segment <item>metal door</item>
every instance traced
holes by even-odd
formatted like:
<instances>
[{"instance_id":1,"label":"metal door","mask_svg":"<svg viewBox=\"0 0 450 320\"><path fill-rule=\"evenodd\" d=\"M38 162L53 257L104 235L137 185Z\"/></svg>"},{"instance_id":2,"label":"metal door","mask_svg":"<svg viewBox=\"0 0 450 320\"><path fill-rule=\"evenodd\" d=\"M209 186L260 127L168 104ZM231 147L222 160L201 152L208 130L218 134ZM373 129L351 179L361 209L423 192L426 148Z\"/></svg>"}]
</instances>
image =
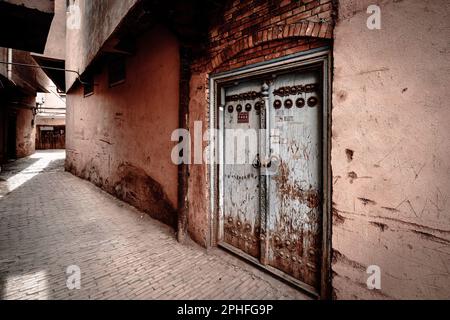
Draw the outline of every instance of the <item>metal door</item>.
<instances>
[{"instance_id":1,"label":"metal door","mask_svg":"<svg viewBox=\"0 0 450 320\"><path fill-rule=\"evenodd\" d=\"M253 160L257 157L258 139L255 135L260 127L259 113L261 82L257 81L247 81L225 89L225 105L223 118L224 122L224 159L223 172L224 198L224 221L223 240L229 244L256 258L260 257L260 245L259 241L260 227L260 206L259 199L260 195L259 170L257 166L253 165Z\"/></svg>"},{"instance_id":2,"label":"metal door","mask_svg":"<svg viewBox=\"0 0 450 320\"><path fill-rule=\"evenodd\" d=\"M320 83L320 72L316 70L304 70L282 74L271 74L258 80L244 81L227 86L224 90L224 107L221 113L221 126L223 130L223 152L225 163L222 167L222 233L221 240L228 249L231 245L234 251L257 259L258 263L277 273L311 287L314 292L320 287L320 272L322 240L322 153L322 89ZM236 160L236 146L244 144L244 137L252 136L248 129L258 132L252 140L256 145L252 147L245 143L245 164L229 161ZM239 131L228 129L244 129Z\"/></svg>"},{"instance_id":3,"label":"metal door","mask_svg":"<svg viewBox=\"0 0 450 320\"><path fill-rule=\"evenodd\" d=\"M322 113L319 74L313 70L276 76L270 88L269 95L269 126L275 130L276 136L271 140L277 142L278 164L276 174L269 176L268 197L269 208L267 218L267 231L269 236L268 255L268 264L315 288L319 287L320 277L322 209L321 211L322 167L321 151L322 147L322 127L321 123Z\"/></svg>"}]
</instances>

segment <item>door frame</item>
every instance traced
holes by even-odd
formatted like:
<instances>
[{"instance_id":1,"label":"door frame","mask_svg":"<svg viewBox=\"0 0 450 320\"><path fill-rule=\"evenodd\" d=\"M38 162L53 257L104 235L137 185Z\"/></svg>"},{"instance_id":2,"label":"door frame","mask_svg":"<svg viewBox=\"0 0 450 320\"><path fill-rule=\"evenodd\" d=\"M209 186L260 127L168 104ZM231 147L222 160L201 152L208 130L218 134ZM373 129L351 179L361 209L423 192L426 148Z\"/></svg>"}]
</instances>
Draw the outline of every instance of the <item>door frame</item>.
<instances>
[{"instance_id":1,"label":"door frame","mask_svg":"<svg viewBox=\"0 0 450 320\"><path fill-rule=\"evenodd\" d=\"M272 267L261 265L258 260L250 256L239 254L244 258L278 276L320 299L331 299L331 176L331 65L331 51L328 46L291 55L266 62L254 64L241 68L221 73L211 74L209 80L209 145L210 159L213 159L213 151L218 150L223 157L223 152L219 151L223 144L223 133L219 125L219 114L218 109L224 107L223 84L236 80L268 74L275 72L301 69L314 65L319 65L322 71L323 91L323 117L322 121L323 153L323 161L322 168L323 174L322 241L321 278L319 291L314 288ZM221 243L223 226L223 196L221 188L222 182L219 173L223 171L223 160L218 164L210 160L208 169L210 189L209 246L220 246L237 253L231 246ZM214 129L220 130L217 142L214 138Z\"/></svg>"}]
</instances>

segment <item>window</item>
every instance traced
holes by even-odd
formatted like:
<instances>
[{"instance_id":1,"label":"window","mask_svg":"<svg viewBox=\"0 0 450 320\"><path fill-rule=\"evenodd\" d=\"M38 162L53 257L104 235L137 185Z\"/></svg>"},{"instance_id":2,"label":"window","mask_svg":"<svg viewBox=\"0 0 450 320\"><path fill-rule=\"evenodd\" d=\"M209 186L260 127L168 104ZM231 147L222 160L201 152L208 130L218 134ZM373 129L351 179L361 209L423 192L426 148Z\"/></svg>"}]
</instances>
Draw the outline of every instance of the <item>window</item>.
<instances>
[{"instance_id":1,"label":"window","mask_svg":"<svg viewBox=\"0 0 450 320\"><path fill-rule=\"evenodd\" d=\"M108 75L109 87L113 87L120 84L125 82L126 76L126 60L124 56L112 56L108 64Z\"/></svg>"}]
</instances>

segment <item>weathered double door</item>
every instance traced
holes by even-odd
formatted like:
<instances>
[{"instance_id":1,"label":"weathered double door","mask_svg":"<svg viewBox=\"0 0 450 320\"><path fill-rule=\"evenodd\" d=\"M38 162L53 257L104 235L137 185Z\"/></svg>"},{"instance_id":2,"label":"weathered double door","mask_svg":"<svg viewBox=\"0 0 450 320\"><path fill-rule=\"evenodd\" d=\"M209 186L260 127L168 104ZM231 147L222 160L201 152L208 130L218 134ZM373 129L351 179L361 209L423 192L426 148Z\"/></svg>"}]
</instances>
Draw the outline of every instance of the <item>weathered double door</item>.
<instances>
[{"instance_id":1,"label":"weathered double door","mask_svg":"<svg viewBox=\"0 0 450 320\"><path fill-rule=\"evenodd\" d=\"M322 89L319 70L308 70L275 75L254 80L242 80L225 87L221 115L223 162L221 175L222 203L221 244L245 256L257 261L268 269L309 286L317 291L320 286L322 235Z\"/></svg>"}]
</instances>

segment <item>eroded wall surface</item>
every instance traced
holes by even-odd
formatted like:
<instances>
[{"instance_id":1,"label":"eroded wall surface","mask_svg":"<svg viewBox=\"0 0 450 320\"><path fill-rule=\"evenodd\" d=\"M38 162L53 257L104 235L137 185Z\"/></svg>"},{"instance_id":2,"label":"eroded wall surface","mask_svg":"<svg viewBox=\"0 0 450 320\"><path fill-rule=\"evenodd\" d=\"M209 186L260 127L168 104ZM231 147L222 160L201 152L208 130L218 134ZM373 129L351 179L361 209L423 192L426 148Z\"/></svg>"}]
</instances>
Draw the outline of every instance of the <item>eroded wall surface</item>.
<instances>
[{"instance_id":1,"label":"eroded wall surface","mask_svg":"<svg viewBox=\"0 0 450 320\"><path fill-rule=\"evenodd\" d=\"M34 116L31 109L20 108L22 109L17 109L17 113L16 142L16 154L17 158L25 157L34 153L35 151L35 143L36 127L32 121ZM35 97L31 97L30 101L33 101Z\"/></svg>"},{"instance_id":2,"label":"eroded wall surface","mask_svg":"<svg viewBox=\"0 0 450 320\"><path fill-rule=\"evenodd\" d=\"M381 30L370 30L366 27L367 7L375 1L361 1L341 0L339 7L339 20L335 29L332 128L333 212L333 281L334 297L339 299L384 298L450 298L450 180L449 158L450 154L449 124L450 120L450 85L448 79L450 72L450 45L448 38L450 31L450 2L443 0L378 1L381 9ZM381 268L381 290L368 290L366 269L371 264Z\"/></svg>"},{"instance_id":3,"label":"eroded wall surface","mask_svg":"<svg viewBox=\"0 0 450 320\"><path fill-rule=\"evenodd\" d=\"M171 152L176 143L170 140L172 131L178 128L179 76L179 51L177 39L167 30L161 27L157 27L138 39L136 53L126 59L126 79L124 83L110 88L108 84L108 72L104 66L94 77L94 94L84 98L82 86L67 93L67 115L66 119L67 139L66 144L67 152L66 169L79 176L89 180L111 193L173 227L176 222L178 168L171 160Z\"/></svg>"}]
</instances>

